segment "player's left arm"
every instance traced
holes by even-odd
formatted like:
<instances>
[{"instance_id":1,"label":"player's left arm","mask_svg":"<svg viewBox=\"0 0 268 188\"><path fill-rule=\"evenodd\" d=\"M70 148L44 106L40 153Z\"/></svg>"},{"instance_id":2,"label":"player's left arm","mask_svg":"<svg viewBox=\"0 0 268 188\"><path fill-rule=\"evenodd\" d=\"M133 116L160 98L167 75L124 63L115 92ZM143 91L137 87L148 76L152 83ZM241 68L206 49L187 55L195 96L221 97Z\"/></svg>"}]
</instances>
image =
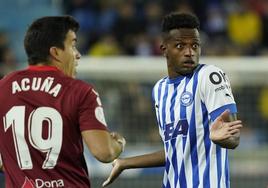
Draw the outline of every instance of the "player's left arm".
<instances>
[{"instance_id":1,"label":"player's left arm","mask_svg":"<svg viewBox=\"0 0 268 188\"><path fill-rule=\"evenodd\" d=\"M232 114L227 110L225 110L212 124L210 131L210 138L215 144L219 145L224 148L230 149L234 149L239 145L240 137L240 130L242 127L242 123L239 119L238 121L237 118L236 114Z\"/></svg>"},{"instance_id":2,"label":"player's left arm","mask_svg":"<svg viewBox=\"0 0 268 188\"><path fill-rule=\"evenodd\" d=\"M240 130L242 126L242 122L237 119L237 109L235 101L233 96L230 82L228 76L218 67L209 65L204 67L200 72L200 81L201 83L200 88L201 100L204 101L205 106L209 113L210 117L213 122L210 126L210 138L214 143L219 145L225 148L232 149L236 148L239 144Z\"/></svg>"}]
</instances>

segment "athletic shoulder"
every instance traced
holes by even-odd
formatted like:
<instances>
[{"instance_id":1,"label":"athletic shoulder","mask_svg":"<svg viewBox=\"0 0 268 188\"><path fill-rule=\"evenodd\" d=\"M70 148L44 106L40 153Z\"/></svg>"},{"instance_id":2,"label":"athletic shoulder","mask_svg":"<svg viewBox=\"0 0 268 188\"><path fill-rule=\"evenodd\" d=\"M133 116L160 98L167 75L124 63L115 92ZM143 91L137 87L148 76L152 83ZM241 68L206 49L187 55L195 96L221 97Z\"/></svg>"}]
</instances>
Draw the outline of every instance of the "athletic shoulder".
<instances>
[{"instance_id":1,"label":"athletic shoulder","mask_svg":"<svg viewBox=\"0 0 268 188\"><path fill-rule=\"evenodd\" d=\"M167 77L163 77L165 78L162 78L156 82L153 88L155 88L159 86L161 84L166 81Z\"/></svg>"},{"instance_id":2,"label":"athletic shoulder","mask_svg":"<svg viewBox=\"0 0 268 188\"><path fill-rule=\"evenodd\" d=\"M222 69L214 65L208 64L200 64L201 67L199 71L200 76L203 76L211 74L209 73L218 72L224 72Z\"/></svg>"},{"instance_id":3,"label":"athletic shoulder","mask_svg":"<svg viewBox=\"0 0 268 188\"><path fill-rule=\"evenodd\" d=\"M156 82L152 90L152 98L154 102L155 100L155 98L157 94L158 89L162 83L164 83L166 81L167 77L165 77L161 79Z\"/></svg>"}]
</instances>

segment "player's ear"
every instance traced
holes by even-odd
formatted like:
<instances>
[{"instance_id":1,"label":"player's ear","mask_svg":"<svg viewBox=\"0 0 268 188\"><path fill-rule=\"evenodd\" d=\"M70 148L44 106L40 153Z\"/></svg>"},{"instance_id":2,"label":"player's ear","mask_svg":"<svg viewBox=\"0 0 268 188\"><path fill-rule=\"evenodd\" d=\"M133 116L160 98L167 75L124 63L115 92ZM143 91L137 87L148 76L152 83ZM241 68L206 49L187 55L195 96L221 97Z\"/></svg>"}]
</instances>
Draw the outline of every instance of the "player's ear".
<instances>
[{"instance_id":1,"label":"player's ear","mask_svg":"<svg viewBox=\"0 0 268 188\"><path fill-rule=\"evenodd\" d=\"M162 43L160 46L160 49L164 57L166 57L167 53L166 55L166 45Z\"/></svg>"},{"instance_id":2,"label":"player's ear","mask_svg":"<svg viewBox=\"0 0 268 188\"><path fill-rule=\"evenodd\" d=\"M51 47L49 50L50 55L52 58L53 59L58 60L56 61L60 61L60 52L58 48L56 47Z\"/></svg>"}]
</instances>

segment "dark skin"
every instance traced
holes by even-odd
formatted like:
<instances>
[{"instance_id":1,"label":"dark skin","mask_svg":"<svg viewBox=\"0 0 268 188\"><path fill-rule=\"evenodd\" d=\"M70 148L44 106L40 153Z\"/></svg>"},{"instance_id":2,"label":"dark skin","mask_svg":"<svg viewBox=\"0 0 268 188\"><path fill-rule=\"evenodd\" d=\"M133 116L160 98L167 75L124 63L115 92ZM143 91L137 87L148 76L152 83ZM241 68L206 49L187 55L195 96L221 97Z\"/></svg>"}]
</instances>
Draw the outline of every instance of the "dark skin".
<instances>
[{"instance_id":1,"label":"dark skin","mask_svg":"<svg viewBox=\"0 0 268 188\"><path fill-rule=\"evenodd\" d=\"M186 75L192 73L199 63L199 57L201 53L200 42L200 38L199 33L197 29L174 29L164 36L164 40L162 45L160 47L167 61L168 74L169 78L175 78L179 76Z\"/></svg>"},{"instance_id":2,"label":"dark skin","mask_svg":"<svg viewBox=\"0 0 268 188\"><path fill-rule=\"evenodd\" d=\"M163 43L160 47L167 61L168 75L170 79L175 78L179 76L184 76L193 72L199 63L199 57L201 53L200 42L200 38L199 33L197 29L189 29L184 28L180 29L172 29L169 33L164 35L163 39ZM239 145L240 130L242 126L242 122L236 118L236 115L230 114L228 110L226 110L212 123L210 133L210 138L214 143L219 145L224 148L233 149ZM107 186L115 180L119 176L122 171L126 169L137 168L141 168L163 166L165 165L165 153L164 148L163 150L143 155L121 159L116 159L113 163L113 168L107 180L103 183L103 187Z\"/></svg>"}]
</instances>

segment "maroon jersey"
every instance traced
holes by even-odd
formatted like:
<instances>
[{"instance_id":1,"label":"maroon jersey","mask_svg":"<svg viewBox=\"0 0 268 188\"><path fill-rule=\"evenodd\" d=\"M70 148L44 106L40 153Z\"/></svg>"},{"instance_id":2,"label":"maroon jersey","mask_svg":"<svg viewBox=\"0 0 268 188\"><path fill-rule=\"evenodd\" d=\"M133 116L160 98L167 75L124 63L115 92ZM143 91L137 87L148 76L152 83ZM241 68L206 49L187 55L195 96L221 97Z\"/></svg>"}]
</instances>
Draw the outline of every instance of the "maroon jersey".
<instances>
[{"instance_id":1,"label":"maroon jersey","mask_svg":"<svg viewBox=\"0 0 268 188\"><path fill-rule=\"evenodd\" d=\"M5 170L6 188L30 188L35 187L39 188L48 187L58 188L62 187L67 188L89 188L90 186L86 164L83 154L83 145L81 131L94 129L103 130L107 129L99 96L92 86L80 80L74 79L66 76L60 71L54 67L48 66L30 66L28 69L15 72L3 78L0 82L0 152Z\"/></svg>"}]
</instances>

